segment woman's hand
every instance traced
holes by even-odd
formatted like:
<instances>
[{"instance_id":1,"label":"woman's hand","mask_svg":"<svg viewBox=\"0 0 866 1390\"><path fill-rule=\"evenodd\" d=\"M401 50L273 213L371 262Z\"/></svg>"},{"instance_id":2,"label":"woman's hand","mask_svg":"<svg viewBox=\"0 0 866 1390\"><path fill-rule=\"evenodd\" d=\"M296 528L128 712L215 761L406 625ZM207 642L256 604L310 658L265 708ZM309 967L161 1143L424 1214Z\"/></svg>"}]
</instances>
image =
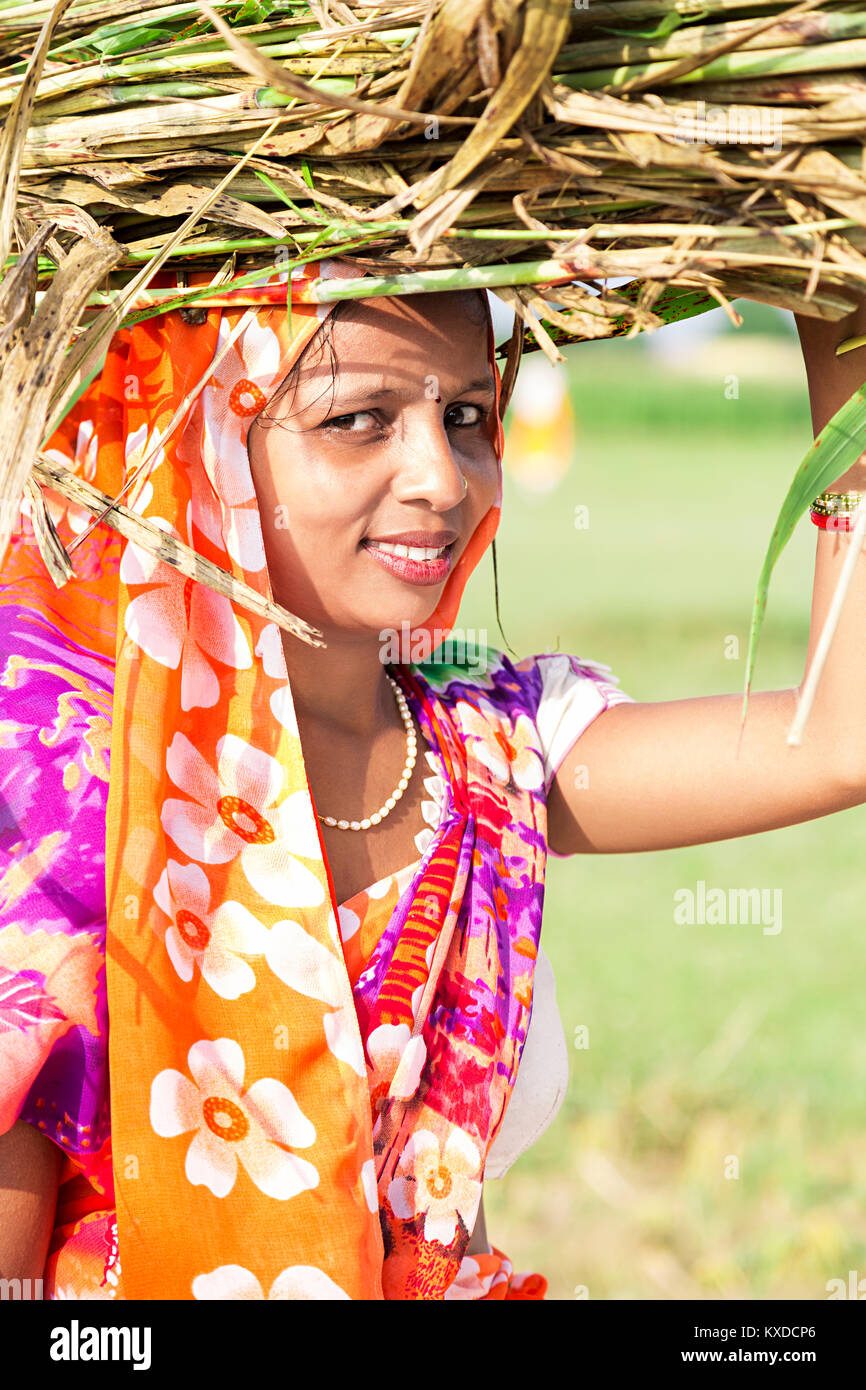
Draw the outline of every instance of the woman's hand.
<instances>
[{"instance_id":1,"label":"woman's hand","mask_svg":"<svg viewBox=\"0 0 866 1390\"><path fill-rule=\"evenodd\" d=\"M801 687L751 694L739 757L737 751L742 709L742 695L720 695L654 703L621 703L599 715L571 749L556 775L548 801L548 841L557 854L629 852L673 848L747 835L805 821L866 802L866 558L859 559L799 747L788 745L787 737L850 543L850 533L815 528L816 552L810 635ZM866 293L853 314L836 323L798 317L797 324L806 365L815 435L866 379L866 346L836 357L835 346L848 337L866 333ZM829 491L866 490L866 457L825 489Z\"/></svg>"},{"instance_id":2,"label":"woman's hand","mask_svg":"<svg viewBox=\"0 0 866 1390\"><path fill-rule=\"evenodd\" d=\"M866 345L836 357L836 346L849 338L866 334L866 285L857 308L844 319L834 322L798 315L794 315L806 368L814 433L816 437L831 417L866 379ZM840 492L851 489L866 490L866 464L859 462L825 490Z\"/></svg>"}]
</instances>

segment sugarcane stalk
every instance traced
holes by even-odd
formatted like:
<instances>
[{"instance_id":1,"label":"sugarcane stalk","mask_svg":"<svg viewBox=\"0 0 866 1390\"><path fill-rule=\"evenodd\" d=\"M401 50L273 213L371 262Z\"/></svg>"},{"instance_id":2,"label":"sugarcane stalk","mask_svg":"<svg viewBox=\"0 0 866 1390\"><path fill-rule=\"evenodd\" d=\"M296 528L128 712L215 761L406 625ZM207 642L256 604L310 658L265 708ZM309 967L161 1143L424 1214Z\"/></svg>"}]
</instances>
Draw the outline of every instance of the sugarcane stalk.
<instances>
[{"instance_id":1,"label":"sugarcane stalk","mask_svg":"<svg viewBox=\"0 0 866 1390\"><path fill-rule=\"evenodd\" d=\"M33 465L33 473L40 482L100 517L104 523L160 561L171 566L181 574L202 583L257 617L271 621L311 646L325 646L322 631L271 600L137 513L111 498L81 477L43 455L38 455Z\"/></svg>"},{"instance_id":2,"label":"sugarcane stalk","mask_svg":"<svg viewBox=\"0 0 866 1390\"><path fill-rule=\"evenodd\" d=\"M697 17L703 19L707 14L737 12L747 8L751 10L785 10L788 6L780 0L740 0L594 0L585 7L576 7L571 16L571 31L580 34L588 28L636 27L635 22L664 18L673 14L681 17L684 22Z\"/></svg>"},{"instance_id":3,"label":"sugarcane stalk","mask_svg":"<svg viewBox=\"0 0 866 1390\"><path fill-rule=\"evenodd\" d=\"M592 234L599 239L614 240L624 237L669 239L674 236L691 235L707 239L755 238L754 227L717 227L694 224L622 223L595 227ZM300 242L313 239L317 233L299 231L283 238L246 238L231 240L188 242L178 248L177 255L220 255L234 252L271 251L294 240ZM524 262L519 268L512 264L447 272L451 276L483 274L492 276L488 284L533 284L537 274L541 279L551 262ZM444 236L483 240L520 240L547 239L547 233L530 232L525 229L485 229L451 228ZM806 225L790 223L776 230L790 236L810 236L817 233L860 225L850 218L828 218ZM146 260L152 251L142 246L128 251L128 260ZM552 233L550 239L574 240L574 228ZM369 236L380 235L387 227L369 229ZM508 275L519 271L524 278L507 279ZM461 288L474 287L475 281L468 280ZM443 272L412 272L440 276Z\"/></svg>"},{"instance_id":4,"label":"sugarcane stalk","mask_svg":"<svg viewBox=\"0 0 866 1390\"><path fill-rule=\"evenodd\" d=\"M41 103L34 117L33 125L49 124L65 116L92 115L100 109L109 110L118 106L156 102L166 103L175 100L189 100L219 97L227 94L227 87L195 81L172 81L98 87L56 98Z\"/></svg>"},{"instance_id":5,"label":"sugarcane stalk","mask_svg":"<svg viewBox=\"0 0 866 1390\"><path fill-rule=\"evenodd\" d=\"M649 256L666 276L689 259L678 247L691 237L690 263L708 278L723 266L740 275L756 256L795 275L813 259L797 249L806 239L849 232L852 247L860 235L856 199L866 195L862 179L840 180L839 168L857 171L860 146L854 142L866 118L855 104L831 123L812 108L776 111L783 142L833 143L838 161L830 183L847 205L826 204L830 184L789 164L780 175L768 155L757 161L744 149L705 152L708 141L670 142L691 110L688 102L646 103L596 97L592 83L615 74L614 90L638 77L658 83L679 56L697 57L725 41L752 33L746 44L676 77L696 99L721 80L740 100L727 114L761 116L763 107L743 104L742 93L785 82L801 95L831 87L837 76L798 75L798 61L855 62L866 25L862 4L770 23L763 34L754 35L754 12L787 14L791 6L728 0L622 0L610 5L593 0L589 31L583 11L569 15L569 31L590 32L590 41L561 48L557 81L588 99L563 116L588 128L582 136L558 126L527 160L524 144L504 125L474 177L500 198L471 197L457 216L438 214L430 271L436 274L450 242L470 257L472 246L568 246L579 235L606 267L644 264ZM350 68L383 63L406 69L406 48L418 33L423 8L407 6L323 31L303 0L275 7L268 23L192 30L202 15L199 5L135 6L120 0L115 4L76 4L50 52L58 60L90 51L104 55L43 76L41 113L25 147L23 178L31 215L53 210L53 199L88 208L126 242L124 265L147 260L164 240L172 223L148 173L135 182L134 165L159 159L167 180L184 159L183 178L210 187L209 166L221 151L247 150L267 121L262 103L288 101L286 121L266 145L270 199L248 181L237 191L252 207L235 221L256 228L251 208L282 200L289 210L268 218L287 228L284 236L231 235L232 210L213 208L199 232L171 257L179 263L235 253L261 259L286 246L309 256L369 246L385 258L411 236L411 217L383 215L430 202L427 151L418 139L402 139L363 157L390 161L400 193L380 175L353 185L349 143L339 172L313 156L319 191L280 185L279 164L320 143L333 108L310 106L240 75L227 37L253 39L264 61L278 57L289 74L326 53L331 70L317 85L337 97L354 92L353 74L333 74L338 62ZM112 201L88 178L44 184L53 167L89 167L95 160L105 167L126 160L133 194ZM591 178L563 179L569 194L545 195L556 150L597 161ZM13 11L33 26L51 6L0 4L0 48L28 25L14 23ZM803 226L785 216L784 197L792 191L813 193L814 213ZM541 227L515 226L511 197L529 188ZM505 267L503 285L533 284L534 261ZM436 141L437 160L459 162L465 140ZM378 92L402 90L406 74L396 70L376 79ZM854 274L851 265L821 268L822 283ZM18 86L18 78L0 79L0 103ZM736 207L749 192L749 223L741 226ZM781 62L786 70L769 79L754 70ZM600 66L611 53L629 59L614 70ZM233 23L234 4L215 7ZM599 196L608 186L620 195L613 200ZM665 35L672 15L681 27Z\"/></svg>"},{"instance_id":6,"label":"sugarcane stalk","mask_svg":"<svg viewBox=\"0 0 866 1390\"><path fill-rule=\"evenodd\" d=\"M666 79L667 63L641 63L574 73L556 73L552 79L574 89L590 91L621 86L635 78L652 78L657 86L700 83L707 80L758 77L782 73L811 72L841 68L857 68L866 65L866 41L849 40L842 42L802 47L784 47L753 52L733 51L678 77Z\"/></svg>"},{"instance_id":7,"label":"sugarcane stalk","mask_svg":"<svg viewBox=\"0 0 866 1390\"><path fill-rule=\"evenodd\" d=\"M124 83L133 78L149 78L181 74L188 75L196 71L213 72L220 70L234 71L236 67L232 54L225 49L219 52L177 55L171 52L159 57L148 57L134 63L114 64L100 61L74 66L65 71L52 73L42 78L36 93L36 102L58 95L115 82ZM261 51L265 57L272 59L290 59L295 56L321 57L321 47L296 41L290 43L262 46ZM10 105L21 83L18 74L0 78L0 105ZM289 61L284 65L293 70Z\"/></svg>"},{"instance_id":8,"label":"sugarcane stalk","mask_svg":"<svg viewBox=\"0 0 866 1390\"><path fill-rule=\"evenodd\" d=\"M860 72L849 70L834 72L830 75L793 73L761 78L752 77L745 81L712 81L701 84L701 96L707 101L722 104L746 101L751 102L807 107L835 101L866 90L866 79Z\"/></svg>"},{"instance_id":9,"label":"sugarcane stalk","mask_svg":"<svg viewBox=\"0 0 866 1390\"><path fill-rule=\"evenodd\" d=\"M560 71L580 71L624 62L634 64L668 60L702 52L739 33L746 35L753 26L753 21L749 19L702 26L690 26L678 29L669 36L653 41L626 38L621 35L564 47L556 63ZM747 51L821 43L859 37L866 35L866 12L829 11L805 15L767 29L744 42L739 51Z\"/></svg>"},{"instance_id":10,"label":"sugarcane stalk","mask_svg":"<svg viewBox=\"0 0 866 1390\"><path fill-rule=\"evenodd\" d=\"M134 0L77 0L58 21L35 97L35 116L15 126L15 154L21 182L10 226L17 237L42 224L26 261L12 254L3 263L7 298L25 278L40 314L80 244L110 234L117 245L116 269L82 294L67 340L57 411L64 409L93 369L101 333L182 307L233 308L283 302L291 287L272 284L275 266L358 252L370 273L353 281L320 280L297 287L310 303L485 287L517 300L529 327L509 356L511 375L521 350L557 355L557 343L640 332L707 308L743 296L830 320L845 317L866 281L866 0L818 6L820 1L730 0L594 0L581 10L562 0L434 0L364 9L283 0L254 12L240 0L144 6ZM10 108L52 0L0 0L0 111ZM218 269L210 284L139 292L157 264L210 268L231 258L231 289ZM682 135L709 100L720 104L727 129ZM187 197L200 191L209 199L193 238L178 230ZM214 196L227 164L239 174L231 195ZM780 142L772 147L752 129L771 117ZM593 291L635 276L619 297ZM437 121L434 144L420 126Z\"/></svg>"}]
</instances>

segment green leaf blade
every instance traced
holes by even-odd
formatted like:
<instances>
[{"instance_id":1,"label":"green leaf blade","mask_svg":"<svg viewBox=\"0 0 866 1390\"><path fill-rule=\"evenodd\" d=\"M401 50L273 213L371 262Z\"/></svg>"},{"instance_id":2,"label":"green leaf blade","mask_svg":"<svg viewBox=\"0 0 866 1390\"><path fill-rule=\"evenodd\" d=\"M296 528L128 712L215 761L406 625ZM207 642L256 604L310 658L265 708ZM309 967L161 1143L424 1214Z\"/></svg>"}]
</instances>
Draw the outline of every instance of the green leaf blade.
<instances>
[{"instance_id":1,"label":"green leaf blade","mask_svg":"<svg viewBox=\"0 0 866 1390\"><path fill-rule=\"evenodd\" d=\"M833 416L816 438L797 471L777 517L757 583L747 656L743 707L740 730L741 735L745 721L759 635L766 610L770 576L797 523L806 511L812 500L856 463L866 447L866 381Z\"/></svg>"}]
</instances>

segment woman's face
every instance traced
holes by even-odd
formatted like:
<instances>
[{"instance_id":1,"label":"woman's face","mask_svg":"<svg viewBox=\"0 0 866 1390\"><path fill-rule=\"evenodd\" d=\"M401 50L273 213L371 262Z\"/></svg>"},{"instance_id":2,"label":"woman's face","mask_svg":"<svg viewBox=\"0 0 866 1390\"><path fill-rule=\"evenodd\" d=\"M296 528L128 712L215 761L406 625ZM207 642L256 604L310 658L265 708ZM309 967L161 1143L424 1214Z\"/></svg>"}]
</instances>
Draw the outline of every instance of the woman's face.
<instances>
[{"instance_id":1,"label":"woman's face","mask_svg":"<svg viewBox=\"0 0 866 1390\"><path fill-rule=\"evenodd\" d=\"M498 492L495 386L488 360L486 315L476 292L393 297L350 303L330 325L335 368L328 349L312 344L301 358L297 390L281 392L252 426L248 445L274 599L328 634L373 634L425 622L436 609L448 576ZM375 543L401 545L401 536L414 555L394 557ZM414 556L415 549L441 550L446 545L445 559Z\"/></svg>"}]
</instances>

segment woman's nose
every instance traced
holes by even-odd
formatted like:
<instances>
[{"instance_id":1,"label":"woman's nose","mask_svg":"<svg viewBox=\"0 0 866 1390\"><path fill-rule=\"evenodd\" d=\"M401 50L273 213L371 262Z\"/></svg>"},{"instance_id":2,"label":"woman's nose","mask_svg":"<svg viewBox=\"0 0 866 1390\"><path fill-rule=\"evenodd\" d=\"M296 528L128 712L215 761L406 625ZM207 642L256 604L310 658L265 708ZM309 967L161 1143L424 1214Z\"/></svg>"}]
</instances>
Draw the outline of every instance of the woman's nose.
<instances>
[{"instance_id":1,"label":"woman's nose","mask_svg":"<svg viewBox=\"0 0 866 1390\"><path fill-rule=\"evenodd\" d=\"M396 451L394 491L401 501L424 499L437 510L444 511L454 507L464 499L467 491L459 453L455 450L438 405L425 402L425 407L415 412L407 412L395 442Z\"/></svg>"}]
</instances>

